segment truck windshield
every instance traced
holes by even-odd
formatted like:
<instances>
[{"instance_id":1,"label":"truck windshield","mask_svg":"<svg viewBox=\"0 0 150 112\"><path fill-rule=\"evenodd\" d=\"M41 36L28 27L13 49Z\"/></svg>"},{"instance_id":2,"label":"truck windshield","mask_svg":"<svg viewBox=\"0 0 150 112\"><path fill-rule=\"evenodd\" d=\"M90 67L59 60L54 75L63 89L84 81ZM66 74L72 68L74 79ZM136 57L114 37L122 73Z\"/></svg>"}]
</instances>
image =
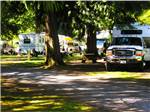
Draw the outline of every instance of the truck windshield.
<instances>
[{"instance_id":1,"label":"truck windshield","mask_svg":"<svg viewBox=\"0 0 150 112\"><path fill-rule=\"evenodd\" d=\"M142 42L140 38L134 37L116 37L118 38L114 38L112 42L112 45L133 45L142 46Z\"/></svg>"}]
</instances>

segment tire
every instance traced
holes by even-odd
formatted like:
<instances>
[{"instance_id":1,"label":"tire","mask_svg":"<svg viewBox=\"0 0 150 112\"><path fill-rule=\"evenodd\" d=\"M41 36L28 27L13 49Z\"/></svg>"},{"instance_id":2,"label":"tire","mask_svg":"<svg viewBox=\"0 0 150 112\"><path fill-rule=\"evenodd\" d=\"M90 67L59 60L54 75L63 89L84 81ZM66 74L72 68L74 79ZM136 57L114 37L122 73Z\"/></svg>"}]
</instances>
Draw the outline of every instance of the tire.
<instances>
[{"instance_id":1,"label":"tire","mask_svg":"<svg viewBox=\"0 0 150 112\"><path fill-rule=\"evenodd\" d=\"M105 66L107 71L112 71L113 70L112 65L113 64L111 64L107 62L106 62Z\"/></svg>"},{"instance_id":2,"label":"tire","mask_svg":"<svg viewBox=\"0 0 150 112\"><path fill-rule=\"evenodd\" d=\"M147 61L145 67L147 69L149 69L150 67L150 61Z\"/></svg>"},{"instance_id":3,"label":"tire","mask_svg":"<svg viewBox=\"0 0 150 112\"><path fill-rule=\"evenodd\" d=\"M142 62L138 64L137 67L139 72L143 72L144 70L144 66L143 62Z\"/></svg>"},{"instance_id":4,"label":"tire","mask_svg":"<svg viewBox=\"0 0 150 112\"><path fill-rule=\"evenodd\" d=\"M82 60L82 63L85 63L86 61L87 60Z\"/></svg>"},{"instance_id":5,"label":"tire","mask_svg":"<svg viewBox=\"0 0 150 112\"><path fill-rule=\"evenodd\" d=\"M95 63L96 63L96 59L93 59L92 62Z\"/></svg>"}]
</instances>

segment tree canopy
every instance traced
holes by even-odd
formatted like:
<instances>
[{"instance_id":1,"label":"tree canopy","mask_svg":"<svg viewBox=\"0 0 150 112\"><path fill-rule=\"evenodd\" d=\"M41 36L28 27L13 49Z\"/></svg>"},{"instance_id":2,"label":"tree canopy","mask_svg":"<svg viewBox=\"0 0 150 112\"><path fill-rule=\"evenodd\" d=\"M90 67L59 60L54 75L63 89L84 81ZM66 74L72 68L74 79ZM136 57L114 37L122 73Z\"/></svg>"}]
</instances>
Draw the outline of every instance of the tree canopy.
<instances>
[{"instance_id":1,"label":"tree canopy","mask_svg":"<svg viewBox=\"0 0 150 112\"><path fill-rule=\"evenodd\" d=\"M17 35L22 32L29 32L34 31L35 26L34 23L34 18L35 14L30 10L26 10L25 5L23 2L13 1L9 2L11 1L2 1L1 4L1 27L2 27L1 31L1 35L2 39L8 40L13 38L15 34L16 35Z\"/></svg>"},{"instance_id":2,"label":"tree canopy","mask_svg":"<svg viewBox=\"0 0 150 112\"><path fill-rule=\"evenodd\" d=\"M23 1L25 2L19 1L2 1L1 4L2 9L1 12L1 21L2 19L1 25L2 29L1 33L2 37L7 40L12 38L19 33L24 32L36 31L37 32L45 31L47 36L49 37L45 43L47 43L47 48L51 48L46 53L51 54L49 58L52 58L56 61L62 62L60 52L58 34L59 33L78 37L80 40L87 33L87 47L89 50L89 52L96 53L96 32L105 29L112 30L113 26L117 24L129 24L133 22L149 23L149 10L150 2L146 1L147 2L138 1L132 2L134 1L74 1L70 2L66 1L58 2L60 1Z\"/></svg>"}]
</instances>

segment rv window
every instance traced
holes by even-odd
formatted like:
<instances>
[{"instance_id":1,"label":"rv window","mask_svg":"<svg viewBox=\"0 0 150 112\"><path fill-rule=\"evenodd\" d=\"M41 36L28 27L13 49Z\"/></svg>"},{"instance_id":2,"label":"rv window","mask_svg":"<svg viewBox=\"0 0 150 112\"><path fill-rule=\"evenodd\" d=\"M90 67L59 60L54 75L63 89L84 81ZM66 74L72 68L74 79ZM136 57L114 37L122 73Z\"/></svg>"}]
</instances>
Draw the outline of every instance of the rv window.
<instances>
[{"instance_id":1,"label":"rv window","mask_svg":"<svg viewBox=\"0 0 150 112\"><path fill-rule=\"evenodd\" d=\"M24 44L30 44L30 39L26 38L25 40L24 38Z\"/></svg>"},{"instance_id":2,"label":"rv window","mask_svg":"<svg viewBox=\"0 0 150 112\"><path fill-rule=\"evenodd\" d=\"M118 38L114 38L112 44L113 45L135 45L142 46L142 42L140 38L132 37L116 37Z\"/></svg>"},{"instance_id":3,"label":"rv window","mask_svg":"<svg viewBox=\"0 0 150 112\"><path fill-rule=\"evenodd\" d=\"M73 43L68 43L68 46L73 46Z\"/></svg>"},{"instance_id":4,"label":"rv window","mask_svg":"<svg viewBox=\"0 0 150 112\"><path fill-rule=\"evenodd\" d=\"M40 43L44 43L44 38L41 36L40 35L39 42Z\"/></svg>"},{"instance_id":5,"label":"rv window","mask_svg":"<svg viewBox=\"0 0 150 112\"><path fill-rule=\"evenodd\" d=\"M142 30L123 30L122 29L121 34L142 34Z\"/></svg>"}]
</instances>

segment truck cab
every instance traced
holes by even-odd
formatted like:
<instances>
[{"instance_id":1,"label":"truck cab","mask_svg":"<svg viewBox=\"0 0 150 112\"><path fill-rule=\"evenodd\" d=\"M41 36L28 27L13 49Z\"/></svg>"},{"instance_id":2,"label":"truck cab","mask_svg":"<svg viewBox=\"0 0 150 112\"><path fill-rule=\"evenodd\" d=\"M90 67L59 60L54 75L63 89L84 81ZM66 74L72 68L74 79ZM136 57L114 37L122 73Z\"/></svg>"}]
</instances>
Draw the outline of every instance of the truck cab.
<instances>
[{"instance_id":1,"label":"truck cab","mask_svg":"<svg viewBox=\"0 0 150 112\"><path fill-rule=\"evenodd\" d=\"M144 57L145 53L144 51L145 45L144 39L143 38L141 34L142 34L142 30L118 30L118 32L114 32L114 33L118 33L113 35L113 36L111 45L107 48L106 53L106 61L105 65L107 70L109 71L116 67L121 67L119 66L128 67L134 67L139 70L142 71L145 65Z\"/></svg>"}]
</instances>

